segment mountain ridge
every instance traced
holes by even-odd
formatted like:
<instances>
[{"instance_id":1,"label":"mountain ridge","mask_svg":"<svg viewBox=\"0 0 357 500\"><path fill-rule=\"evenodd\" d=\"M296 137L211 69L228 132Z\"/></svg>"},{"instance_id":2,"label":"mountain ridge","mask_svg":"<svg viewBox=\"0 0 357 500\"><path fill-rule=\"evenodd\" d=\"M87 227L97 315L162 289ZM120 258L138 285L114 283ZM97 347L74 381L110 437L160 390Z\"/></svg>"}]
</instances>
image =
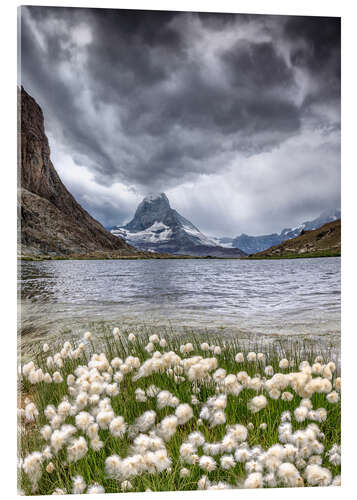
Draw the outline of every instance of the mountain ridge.
<instances>
[{"instance_id":1,"label":"mountain ridge","mask_svg":"<svg viewBox=\"0 0 357 500\"><path fill-rule=\"evenodd\" d=\"M301 232L303 230L314 230L319 228L324 224L341 218L341 209L334 209L332 210L326 210L314 219L302 223L292 228L285 228L279 233L274 233L263 235L251 236L244 233L234 238L225 237L223 238L217 238L217 242L239 248L249 255L263 251L273 246L278 245L284 241L297 237Z\"/></svg>"}]
</instances>

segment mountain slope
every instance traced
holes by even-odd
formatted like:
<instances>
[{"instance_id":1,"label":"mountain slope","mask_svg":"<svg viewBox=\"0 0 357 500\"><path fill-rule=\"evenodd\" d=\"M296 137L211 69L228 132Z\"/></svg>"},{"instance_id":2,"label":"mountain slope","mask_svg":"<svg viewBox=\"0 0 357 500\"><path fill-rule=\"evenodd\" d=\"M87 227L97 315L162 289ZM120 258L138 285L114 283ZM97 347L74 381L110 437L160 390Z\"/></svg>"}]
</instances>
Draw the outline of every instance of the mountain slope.
<instances>
[{"instance_id":1,"label":"mountain slope","mask_svg":"<svg viewBox=\"0 0 357 500\"><path fill-rule=\"evenodd\" d=\"M320 228L323 224L337 220L341 218L341 212L338 208L334 210L326 210L318 217L310 221L306 221L293 228L286 228L282 230L280 234L274 233L266 235L254 236L250 236L243 233L235 238L221 238L216 241L223 245L228 245L234 248L239 248L248 254L252 254L263 251L282 242L299 236L302 230L312 230Z\"/></svg>"},{"instance_id":2,"label":"mountain slope","mask_svg":"<svg viewBox=\"0 0 357 500\"><path fill-rule=\"evenodd\" d=\"M122 237L132 245L139 249L180 255L184 254L194 256L237 257L245 255L240 249L227 248L218 245L214 240L209 238L205 235L195 226L171 207L168 199L164 192L159 194L147 196L143 200L138 206L133 219L125 226L118 226L110 231L115 235Z\"/></svg>"},{"instance_id":3,"label":"mountain slope","mask_svg":"<svg viewBox=\"0 0 357 500\"><path fill-rule=\"evenodd\" d=\"M337 256L341 254L341 219L327 223L317 229L308 231L303 230L299 236L285 241L266 250L252 255L251 258L263 258L282 257L305 256Z\"/></svg>"},{"instance_id":4,"label":"mountain slope","mask_svg":"<svg viewBox=\"0 0 357 500\"><path fill-rule=\"evenodd\" d=\"M18 92L19 120L18 128L19 154L19 179L21 183L18 192L20 228L19 239L21 243L20 251L22 256L41 256L100 255L136 255L137 251L121 239L116 238L94 219L80 206L62 183L51 161L48 140L45 134L43 113L40 107L36 102L22 87Z\"/></svg>"}]
</instances>

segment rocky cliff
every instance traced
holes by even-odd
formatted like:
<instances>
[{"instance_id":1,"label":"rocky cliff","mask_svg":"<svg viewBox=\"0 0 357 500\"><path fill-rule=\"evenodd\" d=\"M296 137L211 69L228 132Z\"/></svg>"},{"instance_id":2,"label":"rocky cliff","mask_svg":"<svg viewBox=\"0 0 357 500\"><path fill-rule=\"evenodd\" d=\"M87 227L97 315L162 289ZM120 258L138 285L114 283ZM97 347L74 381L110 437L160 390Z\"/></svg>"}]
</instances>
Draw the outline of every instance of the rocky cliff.
<instances>
[{"instance_id":1,"label":"rocky cliff","mask_svg":"<svg viewBox=\"0 0 357 500\"><path fill-rule=\"evenodd\" d=\"M18 196L19 218L19 249L21 256L63 256L114 257L138 255L138 251L128 244L124 240L113 235L80 206L61 181L50 159L50 150L44 127L44 118L41 108L36 102L22 87L18 92L19 121L18 126L19 170L18 174L19 184Z\"/></svg>"}]
</instances>

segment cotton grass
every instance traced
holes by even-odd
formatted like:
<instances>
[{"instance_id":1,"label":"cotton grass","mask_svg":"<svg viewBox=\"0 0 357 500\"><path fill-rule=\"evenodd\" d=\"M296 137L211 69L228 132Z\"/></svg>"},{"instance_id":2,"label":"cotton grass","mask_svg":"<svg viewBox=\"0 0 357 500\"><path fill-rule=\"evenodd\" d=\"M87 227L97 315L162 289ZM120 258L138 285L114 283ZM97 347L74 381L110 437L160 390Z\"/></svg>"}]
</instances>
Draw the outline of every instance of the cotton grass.
<instances>
[{"instance_id":1,"label":"cotton grass","mask_svg":"<svg viewBox=\"0 0 357 500\"><path fill-rule=\"evenodd\" d=\"M19 479L21 489L27 494L96 494L106 492L247 488L322 486L339 485L341 481L340 414L341 379L335 364L324 356L311 355L297 359L297 354L251 349L246 351L236 344L217 339L207 342L194 336L178 339L164 338L154 331L149 336L130 333L116 326L97 350L95 335L85 332L83 342L66 342L61 346L46 344L40 347L35 359L24 364L19 372L24 404L18 411L21 440Z\"/></svg>"}]
</instances>

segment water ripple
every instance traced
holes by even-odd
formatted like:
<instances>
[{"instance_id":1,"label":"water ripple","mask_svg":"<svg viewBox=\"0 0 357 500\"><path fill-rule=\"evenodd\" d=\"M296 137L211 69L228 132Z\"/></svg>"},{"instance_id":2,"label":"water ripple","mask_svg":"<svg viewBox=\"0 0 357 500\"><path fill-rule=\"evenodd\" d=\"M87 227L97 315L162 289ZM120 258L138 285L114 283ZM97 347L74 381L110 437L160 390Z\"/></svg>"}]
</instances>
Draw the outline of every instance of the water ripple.
<instances>
[{"instance_id":1,"label":"water ripple","mask_svg":"<svg viewBox=\"0 0 357 500\"><path fill-rule=\"evenodd\" d=\"M22 262L19 280L19 291L22 301L22 316L24 321L29 313L32 319L40 323L46 313L46 321L53 319L54 325L65 325L69 318L118 320L124 317L146 318L200 326L205 325L234 327L253 332L308 333L338 333L340 328L340 258L261 261L215 260L69 261ZM38 313L33 304L38 304Z\"/></svg>"}]
</instances>

